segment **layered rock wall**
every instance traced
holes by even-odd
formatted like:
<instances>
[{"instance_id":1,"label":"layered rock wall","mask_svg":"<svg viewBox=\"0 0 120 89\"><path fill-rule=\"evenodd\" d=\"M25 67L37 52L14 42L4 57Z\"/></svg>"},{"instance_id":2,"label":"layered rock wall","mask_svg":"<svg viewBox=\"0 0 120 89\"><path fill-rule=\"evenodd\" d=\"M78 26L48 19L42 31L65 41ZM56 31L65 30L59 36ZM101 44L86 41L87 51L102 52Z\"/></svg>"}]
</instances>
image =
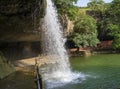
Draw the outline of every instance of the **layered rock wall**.
<instances>
[{"instance_id":1,"label":"layered rock wall","mask_svg":"<svg viewBox=\"0 0 120 89\"><path fill-rule=\"evenodd\" d=\"M44 17L45 12L46 2L45 0L0 0L0 41L6 42L7 41L32 41L37 40L39 39L38 30L40 23L39 25L40 19L40 18Z\"/></svg>"}]
</instances>

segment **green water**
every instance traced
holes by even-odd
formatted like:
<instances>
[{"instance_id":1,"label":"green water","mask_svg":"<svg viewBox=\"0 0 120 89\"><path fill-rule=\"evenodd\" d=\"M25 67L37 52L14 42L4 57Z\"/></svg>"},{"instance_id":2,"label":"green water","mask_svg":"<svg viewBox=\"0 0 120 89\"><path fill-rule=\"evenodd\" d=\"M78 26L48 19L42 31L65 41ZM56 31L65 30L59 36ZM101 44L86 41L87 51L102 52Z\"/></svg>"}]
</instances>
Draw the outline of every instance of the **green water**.
<instances>
[{"instance_id":1,"label":"green water","mask_svg":"<svg viewBox=\"0 0 120 89\"><path fill-rule=\"evenodd\" d=\"M101 55L95 55L88 57L72 57L70 63L71 61L72 70L81 73L86 76L84 80L81 79L83 78L79 78L78 80L72 81L74 82L76 81L76 83L72 83L64 85L65 86L54 88L57 89L120 89L120 55L118 54L105 54Z\"/></svg>"},{"instance_id":2,"label":"green water","mask_svg":"<svg viewBox=\"0 0 120 89\"><path fill-rule=\"evenodd\" d=\"M62 86L51 88L47 88L50 89L120 89L120 55L118 54L103 54L101 55L95 55L87 57L72 57L70 61L71 63L71 67L73 71L73 72L77 72L79 74L83 74L81 75L85 77L80 77L77 79L72 81L72 82L65 84L62 85ZM19 71L2 80L0 80L0 89L36 89L34 81L35 78L33 73L29 72L19 72ZM52 84L51 86L53 86Z\"/></svg>"}]
</instances>

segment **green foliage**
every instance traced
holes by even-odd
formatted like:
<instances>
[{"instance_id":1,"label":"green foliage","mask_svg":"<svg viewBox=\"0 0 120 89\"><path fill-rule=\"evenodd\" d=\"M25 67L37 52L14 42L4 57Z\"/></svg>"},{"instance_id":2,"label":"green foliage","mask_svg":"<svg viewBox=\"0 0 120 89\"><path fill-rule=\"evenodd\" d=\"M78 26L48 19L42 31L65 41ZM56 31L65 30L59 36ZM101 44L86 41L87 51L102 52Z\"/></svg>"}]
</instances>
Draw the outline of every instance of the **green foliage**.
<instances>
[{"instance_id":1,"label":"green foliage","mask_svg":"<svg viewBox=\"0 0 120 89\"><path fill-rule=\"evenodd\" d=\"M113 48L116 49L120 49L120 25L115 24L114 26L114 24L110 24L109 29L109 35L113 36L114 37L113 42Z\"/></svg>"},{"instance_id":2,"label":"green foliage","mask_svg":"<svg viewBox=\"0 0 120 89\"><path fill-rule=\"evenodd\" d=\"M70 7L68 10L67 14L70 19L70 20L74 20L78 17L76 16L79 16L79 14L78 10L79 12L78 7Z\"/></svg>"},{"instance_id":3,"label":"green foliage","mask_svg":"<svg viewBox=\"0 0 120 89\"><path fill-rule=\"evenodd\" d=\"M120 49L120 34L118 34L114 37L113 44L113 48L116 49Z\"/></svg>"},{"instance_id":4,"label":"green foliage","mask_svg":"<svg viewBox=\"0 0 120 89\"><path fill-rule=\"evenodd\" d=\"M103 11L105 10L105 4L103 0L92 0L88 3L88 7L92 9L92 10Z\"/></svg>"},{"instance_id":5,"label":"green foliage","mask_svg":"<svg viewBox=\"0 0 120 89\"><path fill-rule=\"evenodd\" d=\"M110 6L108 10L107 11L108 14L107 14L111 20L111 21L113 24L117 24L120 23L120 0L113 0L111 4L110 2Z\"/></svg>"},{"instance_id":6,"label":"green foliage","mask_svg":"<svg viewBox=\"0 0 120 89\"><path fill-rule=\"evenodd\" d=\"M93 15L92 13L93 17L97 20L97 22L98 38L101 40L109 40L113 38L114 38L115 35L113 34L120 32L116 29L118 29L118 23L120 23L120 0L114 0L109 4L104 3L104 1L102 0L92 0L90 1L92 2L88 3L88 7L92 9L93 13Z\"/></svg>"},{"instance_id":7,"label":"green foliage","mask_svg":"<svg viewBox=\"0 0 120 89\"><path fill-rule=\"evenodd\" d=\"M111 23L108 28L109 29L109 33L108 34L112 36L113 36L114 40L113 38L113 48L116 49L120 49L120 0L113 0L110 5L109 9L107 10L109 19L110 19Z\"/></svg>"},{"instance_id":8,"label":"green foliage","mask_svg":"<svg viewBox=\"0 0 120 89\"><path fill-rule=\"evenodd\" d=\"M73 42L74 42L76 47L84 47L91 46L89 47L97 46L95 45L99 42L96 36L96 34L85 34L73 33L72 38Z\"/></svg>"},{"instance_id":9,"label":"green foliage","mask_svg":"<svg viewBox=\"0 0 120 89\"><path fill-rule=\"evenodd\" d=\"M65 14L67 14L71 20L74 20L78 15L78 7L75 7L73 4L74 1L76 4L77 0L54 0L55 2L55 4L58 10L58 14L61 16Z\"/></svg>"},{"instance_id":10,"label":"green foliage","mask_svg":"<svg viewBox=\"0 0 120 89\"><path fill-rule=\"evenodd\" d=\"M80 33L89 33L87 34L92 33L96 33L97 32L96 29L97 28L96 25L96 20L90 16L86 15L85 15L81 17L75 22L75 24L74 28L75 32Z\"/></svg>"},{"instance_id":11,"label":"green foliage","mask_svg":"<svg viewBox=\"0 0 120 89\"><path fill-rule=\"evenodd\" d=\"M81 16L86 15L86 11L92 10L90 8L86 7L83 8L79 8L79 16L83 15Z\"/></svg>"},{"instance_id":12,"label":"green foliage","mask_svg":"<svg viewBox=\"0 0 120 89\"><path fill-rule=\"evenodd\" d=\"M74 33L72 35L73 38L72 39L76 45L76 46L80 47L87 46L95 46L90 44L93 44L91 43L96 44L98 42L97 37L97 30L98 32L98 36L100 40L113 40L113 48L118 49L116 48L120 48L120 0L114 0L110 3L107 3L107 4L102 0L91 0L90 4L89 2L88 4L88 8L91 8L87 10L91 13L87 13L95 18L95 20L89 16L85 16L85 13L87 11L83 10L82 13L79 12L79 13L81 17L76 18L78 19L75 23L74 29ZM92 39L89 41L87 40ZM83 11L85 11L84 13ZM97 21L97 25L96 23ZM95 42L92 42L93 41Z\"/></svg>"},{"instance_id":13,"label":"green foliage","mask_svg":"<svg viewBox=\"0 0 120 89\"><path fill-rule=\"evenodd\" d=\"M120 35L120 26L119 25L115 25L111 24L109 26L109 35L114 36L118 35L119 33Z\"/></svg>"},{"instance_id":14,"label":"green foliage","mask_svg":"<svg viewBox=\"0 0 120 89\"><path fill-rule=\"evenodd\" d=\"M98 33L98 37L100 40L104 40L108 39L112 37L112 35L109 35L109 28L111 23L110 18L104 17L103 17L99 20L101 21L97 21L97 27Z\"/></svg>"},{"instance_id":15,"label":"green foliage","mask_svg":"<svg viewBox=\"0 0 120 89\"><path fill-rule=\"evenodd\" d=\"M110 21L109 17L107 17L108 15L106 13L106 9L107 11L110 6L110 4L106 4L103 0L92 0L90 1L92 2L88 3L88 7L92 9L88 11L92 12L91 13L91 17L92 16L96 19L97 23L98 37L100 40L104 40L109 38L108 33L107 35L108 29L108 27L111 22Z\"/></svg>"},{"instance_id":16,"label":"green foliage","mask_svg":"<svg viewBox=\"0 0 120 89\"><path fill-rule=\"evenodd\" d=\"M96 23L95 19L94 19L91 17L86 15L82 17L78 19L79 20L75 22L74 31L71 37L71 39L72 39L76 46L77 47L82 47L93 46L97 46L95 45L99 42L97 38Z\"/></svg>"},{"instance_id":17,"label":"green foliage","mask_svg":"<svg viewBox=\"0 0 120 89\"><path fill-rule=\"evenodd\" d=\"M113 14L120 17L120 0L113 0L111 4L110 10L111 14Z\"/></svg>"}]
</instances>

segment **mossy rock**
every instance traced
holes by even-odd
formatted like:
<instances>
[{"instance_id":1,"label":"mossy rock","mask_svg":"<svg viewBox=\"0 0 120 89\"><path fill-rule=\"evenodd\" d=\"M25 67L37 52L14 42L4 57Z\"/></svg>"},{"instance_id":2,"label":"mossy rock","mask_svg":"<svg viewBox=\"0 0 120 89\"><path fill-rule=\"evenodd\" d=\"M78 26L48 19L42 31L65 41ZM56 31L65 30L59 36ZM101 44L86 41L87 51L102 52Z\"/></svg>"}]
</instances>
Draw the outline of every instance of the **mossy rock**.
<instances>
[{"instance_id":1,"label":"mossy rock","mask_svg":"<svg viewBox=\"0 0 120 89\"><path fill-rule=\"evenodd\" d=\"M12 64L7 61L2 53L0 51L0 79L1 79L7 76L15 71L15 70Z\"/></svg>"}]
</instances>

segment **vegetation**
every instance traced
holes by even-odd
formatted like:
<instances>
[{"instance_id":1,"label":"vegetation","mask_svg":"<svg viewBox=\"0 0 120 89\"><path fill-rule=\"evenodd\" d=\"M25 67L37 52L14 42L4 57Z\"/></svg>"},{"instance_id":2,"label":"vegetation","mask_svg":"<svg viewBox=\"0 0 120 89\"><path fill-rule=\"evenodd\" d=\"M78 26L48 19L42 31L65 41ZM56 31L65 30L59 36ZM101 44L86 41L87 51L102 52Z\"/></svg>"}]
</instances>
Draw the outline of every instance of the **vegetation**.
<instances>
[{"instance_id":1,"label":"vegetation","mask_svg":"<svg viewBox=\"0 0 120 89\"><path fill-rule=\"evenodd\" d=\"M76 7L72 4L75 3L79 0L54 0L57 8L58 10L58 14L61 16L65 14L69 15L68 16L71 20L75 20L75 19L78 15L78 7Z\"/></svg>"},{"instance_id":2,"label":"vegetation","mask_svg":"<svg viewBox=\"0 0 120 89\"><path fill-rule=\"evenodd\" d=\"M109 29L110 33L108 33L112 35L110 36L113 36L113 48L118 49L120 49L120 3L119 5L120 1L120 0L113 0L113 1L110 6L110 7L107 12L109 13L109 16L111 23L109 27Z\"/></svg>"},{"instance_id":3,"label":"vegetation","mask_svg":"<svg viewBox=\"0 0 120 89\"><path fill-rule=\"evenodd\" d=\"M89 4L88 2L88 7L92 9L94 11L101 11L101 12L105 11L106 7L105 9L106 5L105 7L105 2L102 0L91 0Z\"/></svg>"},{"instance_id":4,"label":"vegetation","mask_svg":"<svg viewBox=\"0 0 120 89\"><path fill-rule=\"evenodd\" d=\"M94 19L95 17L98 21L97 22L98 38L101 40L113 40L113 48L116 49L120 49L120 3L119 5L120 1L120 0L113 0L111 3L107 4L104 3L103 0L90 0L92 1L88 4L88 8L89 6L92 10L93 12L94 10L94 14L98 14L99 11L99 16L96 18L94 15ZM101 10L99 9L102 8Z\"/></svg>"},{"instance_id":5,"label":"vegetation","mask_svg":"<svg viewBox=\"0 0 120 89\"><path fill-rule=\"evenodd\" d=\"M98 33L98 37L101 41L107 38L108 38L107 35L107 24L106 24L108 20L106 17L105 13L107 9L108 5L106 4L105 3L103 0L92 0L90 1L92 2L88 3L88 7L92 9L88 11L92 13L89 15L92 15L97 21L97 27Z\"/></svg>"},{"instance_id":6,"label":"vegetation","mask_svg":"<svg viewBox=\"0 0 120 89\"><path fill-rule=\"evenodd\" d=\"M113 40L113 48L117 49L120 48L120 14L120 4L119 6L120 0L114 0L110 3L107 3L107 4L102 0L92 0L88 3L88 7L82 9L77 7L73 5L73 2L77 2L77 0L55 0L55 3L58 10L59 15L61 16L65 14L67 14L71 20L75 21L74 26L75 24L73 34L72 32L70 36L67 36L74 42L76 47L83 47L90 46L94 46L99 42L98 39L101 41L108 40Z\"/></svg>"},{"instance_id":7,"label":"vegetation","mask_svg":"<svg viewBox=\"0 0 120 89\"><path fill-rule=\"evenodd\" d=\"M74 31L71 36L71 40L75 43L76 47L80 48L78 47L83 47L92 46L90 47L95 46L97 46L95 45L99 42L97 38L96 22L95 19L90 16L86 15L85 15L80 18L75 22Z\"/></svg>"},{"instance_id":8,"label":"vegetation","mask_svg":"<svg viewBox=\"0 0 120 89\"><path fill-rule=\"evenodd\" d=\"M73 5L73 1L75 3L79 0L55 0L55 3L58 10L59 15L61 16L65 14L68 15L69 18L74 21L74 31L68 36L70 41L71 39L75 44L76 47L83 47L90 46L94 46L99 42L98 39L101 41L112 40L113 40L113 48L116 49L120 49L120 4L120 0L114 0L110 3L106 3L102 0L90 0L87 7L85 8L80 8Z\"/></svg>"}]
</instances>

